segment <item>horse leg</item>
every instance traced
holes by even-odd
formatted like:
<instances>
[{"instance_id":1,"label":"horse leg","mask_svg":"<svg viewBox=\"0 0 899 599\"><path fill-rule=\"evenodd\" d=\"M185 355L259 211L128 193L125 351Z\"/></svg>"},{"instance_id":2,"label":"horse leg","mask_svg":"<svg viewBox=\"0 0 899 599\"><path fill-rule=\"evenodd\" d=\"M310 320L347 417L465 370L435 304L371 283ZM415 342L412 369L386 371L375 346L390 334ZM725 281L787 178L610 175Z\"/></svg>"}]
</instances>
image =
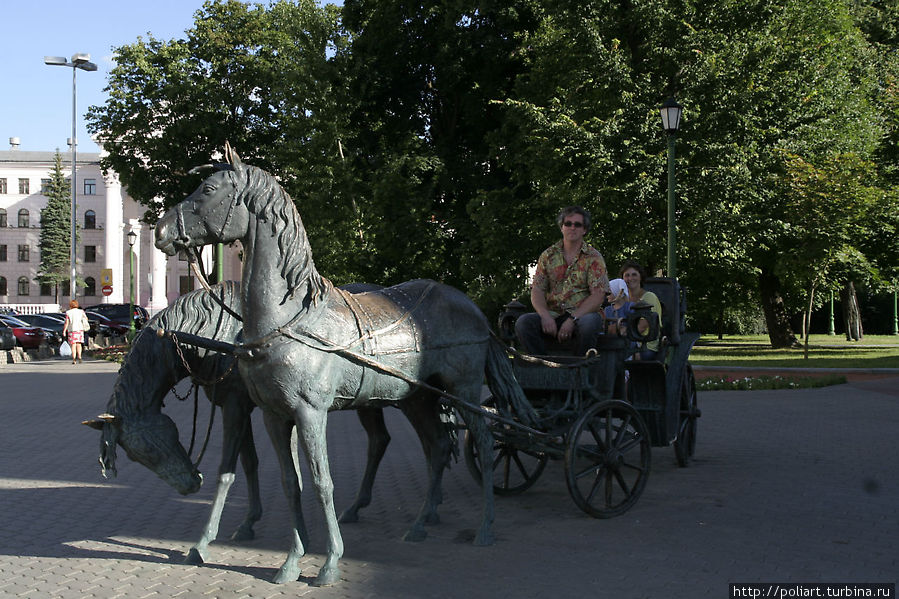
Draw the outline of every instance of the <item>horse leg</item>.
<instances>
[{"instance_id":1,"label":"horse leg","mask_svg":"<svg viewBox=\"0 0 899 599\"><path fill-rule=\"evenodd\" d=\"M298 409L296 419L299 440L302 444L308 460L313 484L318 494L318 498L324 513L328 536L328 548L325 562L312 584L314 586L328 586L336 583L340 580L339 560L342 556L344 549L333 501L333 483L329 469L326 434L327 410L318 410L303 403Z\"/></svg>"},{"instance_id":2,"label":"horse leg","mask_svg":"<svg viewBox=\"0 0 899 599\"><path fill-rule=\"evenodd\" d=\"M261 518L262 508L258 474L258 457L256 452L250 416L252 408L251 404L244 421L244 431L240 454L241 465L247 481L248 491L248 508L244 520L230 537L232 541L245 541L255 539L255 534L253 528L254 524Z\"/></svg>"},{"instance_id":3,"label":"horse leg","mask_svg":"<svg viewBox=\"0 0 899 599\"><path fill-rule=\"evenodd\" d=\"M368 444L367 461L364 475L355 500L353 504L340 514L339 523L354 523L358 521L358 511L370 504L372 496L372 488L379 464L390 441L390 436L386 427L382 408L359 408L357 414L359 419L368 436Z\"/></svg>"},{"instance_id":4,"label":"horse leg","mask_svg":"<svg viewBox=\"0 0 899 599\"><path fill-rule=\"evenodd\" d=\"M443 472L449 461L452 448L451 437L440 417L439 407L436 399L430 396L419 397L403 402L402 409L419 436L427 460L429 482L427 494L417 519L404 537L405 541L418 542L424 540L427 535L424 525L440 523L436 508L442 501L441 485Z\"/></svg>"},{"instance_id":5,"label":"horse leg","mask_svg":"<svg viewBox=\"0 0 899 599\"><path fill-rule=\"evenodd\" d=\"M237 456L242 443L242 429L245 424L235 417L235 410L229 406L230 397L222 407L223 421L223 440L222 457L219 468L218 483L211 511L201 537L197 543L189 550L185 557L185 563L197 565L202 564L208 559L208 545L216 539L222 514L230 488L234 481ZM210 408L215 409L214 405Z\"/></svg>"},{"instance_id":6,"label":"horse leg","mask_svg":"<svg viewBox=\"0 0 899 599\"><path fill-rule=\"evenodd\" d=\"M494 520L494 496L493 487L494 465L492 459L481 459L481 465L482 479L481 483L482 497L482 522L474 541L474 545L485 546L494 544L495 540L492 530L492 524ZM462 409L461 413L465 422L477 443L479 455L485 457L492 456L494 440L487 424L486 419L481 413ZM474 405L479 405L480 387L480 382L471 385L469 389L459 389L459 396Z\"/></svg>"},{"instance_id":7,"label":"horse leg","mask_svg":"<svg viewBox=\"0 0 899 599\"><path fill-rule=\"evenodd\" d=\"M298 475L294 466L293 453L291 447L291 433L293 426L291 422L282 420L276 415L268 411L264 411L264 420L267 430L277 454L281 470L281 480L291 513L293 528L293 543L287 558L272 581L279 584L297 580L301 572L299 560L305 553L305 546L308 542L308 538L303 517Z\"/></svg>"}]
</instances>

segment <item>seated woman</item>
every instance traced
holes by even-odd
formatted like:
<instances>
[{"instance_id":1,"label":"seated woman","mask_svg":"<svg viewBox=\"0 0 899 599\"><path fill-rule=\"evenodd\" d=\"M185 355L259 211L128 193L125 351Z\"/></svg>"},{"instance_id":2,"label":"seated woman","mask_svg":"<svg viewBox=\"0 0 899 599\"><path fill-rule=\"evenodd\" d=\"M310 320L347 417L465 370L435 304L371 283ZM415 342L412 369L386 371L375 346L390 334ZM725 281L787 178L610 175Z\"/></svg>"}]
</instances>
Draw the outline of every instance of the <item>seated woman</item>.
<instances>
[{"instance_id":1,"label":"seated woman","mask_svg":"<svg viewBox=\"0 0 899 599\"><path fill-rule=\"evenodd\" d=\"M641 301L649 303L660 320L662 315L661 303L659 299L654 293L643 288L643 283L645 279L645 273L641 265L633 260L625 260L620 269L620 277L626 282L630 301L634 303ZM659 358L659 339L647 343L645 349L639 351L635 358L645 360L655 360Z\"/></svg>"}]
</instances>

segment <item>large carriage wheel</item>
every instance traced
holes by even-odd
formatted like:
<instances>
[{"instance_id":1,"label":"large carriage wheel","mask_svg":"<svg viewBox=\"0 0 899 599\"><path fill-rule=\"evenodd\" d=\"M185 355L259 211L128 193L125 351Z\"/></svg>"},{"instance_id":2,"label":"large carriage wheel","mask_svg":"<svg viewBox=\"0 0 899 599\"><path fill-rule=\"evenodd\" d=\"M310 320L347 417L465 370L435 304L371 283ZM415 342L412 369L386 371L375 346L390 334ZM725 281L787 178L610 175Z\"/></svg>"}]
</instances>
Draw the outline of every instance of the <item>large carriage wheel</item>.
<instances>
[{"instance_id":1,"label":"large carriage wheel","mask_svg":"<svg viewBox=\"0 0 899 599\"><path fill-rule=\"evenodd\" d=\"M571 428L566 445L566 481L573 500L583 511L597 518L610 518L622 514L635 504L644 489L650 470L650 438L645 423L637 411L629 403L618 400L607 400L594 405L581 416Z\"/></svg>"},{"instance_id":2,"label":"large carriage wheel","mask_svg":"<svg viewBox=\"0 0 899 599\"><path fill-rule=\"evenodd\" d=\"M499 495L513 495L521 493L533 485L541 475L548 460L547 454L538 451L522 449L508 443L502 438L503 430L507 425L491 423L490 430L494 437L493 448L494 484L494 492ZM482 475L477 445L470 431L466 430L465 434L464 449L466 463L470 472L476 481L480 484ZM482 404L489 409L495 405L492 396Z\"/></svg>"},{"instance_id":3,"label":"large carriage wheel","mask_svg":"<svg viewBox=\"0 0 899 599\"><path fill-rule=\"evenodd\" d=\"M696 441L698 418L702 415L698 405L698 399L694 374L691 366L687 364L683 379L680 400L680 407L677 438L674 442L674 446L677 462L680 467L686 467L694 454Z\"/></svg>"}]
</instances>

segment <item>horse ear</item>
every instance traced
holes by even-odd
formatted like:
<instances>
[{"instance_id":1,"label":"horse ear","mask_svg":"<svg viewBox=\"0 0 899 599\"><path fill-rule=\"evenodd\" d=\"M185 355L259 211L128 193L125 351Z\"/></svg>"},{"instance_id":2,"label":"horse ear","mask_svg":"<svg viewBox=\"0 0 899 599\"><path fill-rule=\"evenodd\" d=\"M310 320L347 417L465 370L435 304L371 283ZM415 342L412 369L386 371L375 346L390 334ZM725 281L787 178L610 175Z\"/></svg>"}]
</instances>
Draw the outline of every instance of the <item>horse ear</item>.
<instances>
[{"instance_id":1,"label":"horse ear","mask_svg":"<svg viewBox=\"0 0 899 599\"><path fill-rule=\"evenodd\" d=\"M224 155L226 160L229 165L236 166L242 164L242 160L234 149L230 145L230 144L227 140L225 143Z\"/></svg>"}]
</instances>

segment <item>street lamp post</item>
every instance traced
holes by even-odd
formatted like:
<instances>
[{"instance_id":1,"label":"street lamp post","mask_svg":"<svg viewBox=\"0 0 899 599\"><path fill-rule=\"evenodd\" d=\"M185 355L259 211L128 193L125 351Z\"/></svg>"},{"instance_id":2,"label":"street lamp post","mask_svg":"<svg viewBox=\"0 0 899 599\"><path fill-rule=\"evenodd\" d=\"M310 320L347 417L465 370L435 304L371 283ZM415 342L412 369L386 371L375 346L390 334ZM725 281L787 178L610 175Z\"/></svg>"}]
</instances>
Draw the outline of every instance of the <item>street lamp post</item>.
<instances>
[{"instance_id":1,"label":"street lamp post","mask_svg":"<svg viewBox=\"0 0 899 599\"><path fill-rule=\"evenodd\" d=\"M76 178L76 155L77 151L76 124L77 120L76 101L77 96L76 75L78 69L91 72L97 70L97 65L90 61L90 54L82 53L77 53L72 56L71 63L66 58L55 56L45 56L44 61L46 65L71 67L73 75L72 84L72 136L71 140L72 160L72 180L71 185L72 189L71 206L70 275L70 299L74 299L76 295L76 225L77 221L76 210L77 204L76 195L77 191Z\"/></svg>"},{"instance_id":2,"label":"street lamp post","mask_svg":"<svg viewBox=\"0 0 899 599\"><path fill-rule=\"evenodd\" d=\"M137 235L132 229L127 235L127 239L129 247L130 277L129 314L129 341L132 340L135 334L134 313L134 299L135 289L134 266L134 256L133 247L137 239Z\"/></svg>"},{"instance_id":3,"label":"street lamp post","mask_svg":"<svg viewBox=\"0 0 899 599\"><path fill-rule=\"evenodd\" d=\"M667 266L667 276L675 278L677 277L676 258L675 200L675 139L681 122L682 108L674 98L668 98L660 108L663 129L668 135L668 199L667 203L668 221Z\"/></svg>"}]
</instances>

